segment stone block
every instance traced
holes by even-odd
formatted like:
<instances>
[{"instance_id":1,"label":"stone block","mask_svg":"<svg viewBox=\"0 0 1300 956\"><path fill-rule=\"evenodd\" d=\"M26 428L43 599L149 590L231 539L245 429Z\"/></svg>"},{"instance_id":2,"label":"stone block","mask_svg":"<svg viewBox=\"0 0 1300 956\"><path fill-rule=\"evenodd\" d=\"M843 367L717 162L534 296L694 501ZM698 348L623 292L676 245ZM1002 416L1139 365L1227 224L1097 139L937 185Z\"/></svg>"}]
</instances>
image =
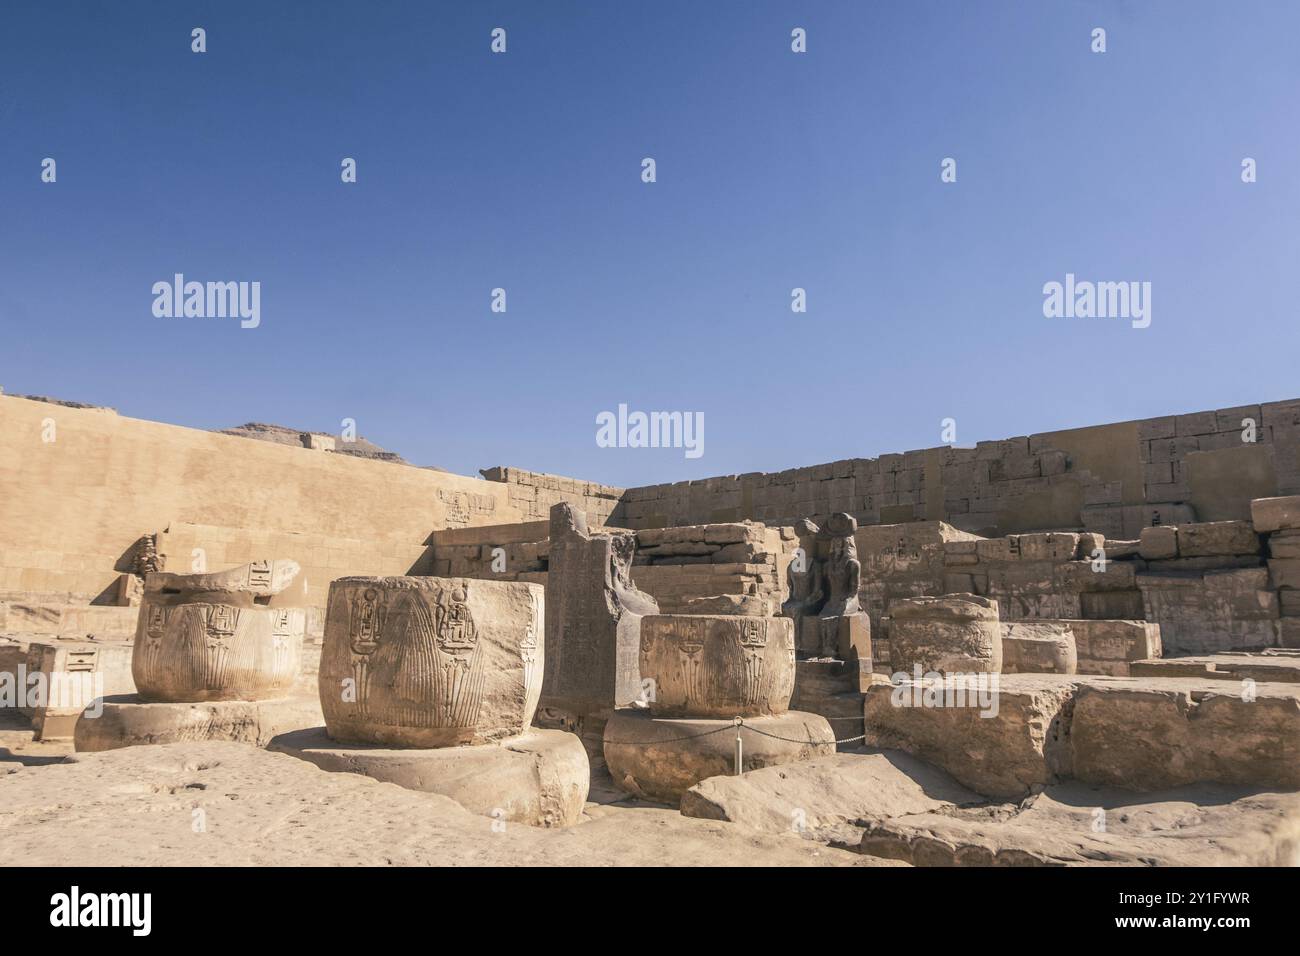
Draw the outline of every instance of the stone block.
<instances>
[{"instance_id":1,"label":"stone block","mask_svg":"<svg viewBox=\"0 0 1300 956\"><path fill-rule=\"evenodd\" d=\"M795 684L793 620L786 618L668 615L648 615L641 621L640 674L648 689L649 711L657 717L711 717L758 716L785 713Z\"/></svg>"},{"instance_id":2,"label":"stone block","mask_svg":"<svg viewBox=\"0 0 1300 956\"><path fill-rule=\"evenodd\" d=\"M1281 588L1300 589L1300 558L1285 558L1281 559L1269 559L1268 566L1273 588Z\"/></svg>"},{"instance_id":3,"label":"stone block","mask_svg":"<svg viewBox=\"0 0 1300 956\"><path fill-rule=\"evenodd\" d=\"M1028 561L1070 561L1074 559L1078 550L1080 537L1075 533L1045 532L1018 535L1021 558Z\"/></svg>"},{"instance_id":4,"label":"stone block","mask_svg":"<svg viewBox=\"0 0 1300 956\"><path fill-rule=\"evenodd\" d=\"M1078 666L1074 635L1070 626L1062 622L1002 622L1002 639L1003 673L1036 673L1075 674Z\"/></svg>"},{"instance_id":5,"label":"stone block","mask_svg":"<svg viewBox=\"0 0 1300 956\"><path fill-rule=\"evenodd\" d=\"M1255 499L1251 501L1251 513L1254 530L1259 533L1267 533L1283 530L1300 530L1300 495Z\"/></svg>"},{"instance_id":6,"label":"stone block","mask_svg":"<svg viewBox=\"0 0 1300 956\"><path fill-rule=\"evenodd\" d=\"M921 672L956 673L997 672L1002 667L1001 637L997 601L970 594L950 594L940 597L924 597L894 600L889 606L890 624L889 631L891 666L894 670L909 673L919 667Z\"/></svg>"},{"instance_id":7,"label":"stone block","mask_svg":"<svg viewBox=\"0 0 1300 956\"><path fill-rule=\"evenodd\" d=\"M1139 538L1139 552L1142 558L1149 560L1178 557L1178 546L1177 529L1173 526L1156 526L1142 529Z\"/></svg>"},{"instance_id":8,"label":"stone block","mask_svg":"<svg viewBox=\"0 0 1300 956\"><path fill-rule=\"evenodd\" d=\"M1074 777L1087 782L1146 791L1202 782L1300 789L1300 686L1284 684L1258 684L1248 696L1235 687L1181 680L1144 679L1137 685L1084 683L1075 695L1070 733Z\"/></svg>"},{"instance_id":9,"label":"stone block","mask_svg":"<svg viewBox=\"0 0 1300 956\"><path fill-rule=\"evenodd\" d=\"M546 653L542 694L544 705L583 714L629 704L640 696L642 690L638 664L641 618L659 611L655 599L636 588L631 571L637 540L633 532L589 533L585 514L562 502L550 511L550 552L546 590Z\"/></svg>"},{"instance_id":10,"label":"stone block","mask_svg":"<svg viewBox=\"0 0 1300 956\"><path fill-rule=\"evenodd\" d=\"M1061 622L1070 626L1075 642L1078 673L1130 677L1132 661L1161 657L1162 649L1159 625L1142 620L1107 619L1103 620L1077 620Z\"/></svg>"},{"instance_id":11,"label":"stone block","mask_svg":"<svg viewBox=\"0 0 1300 956\"><path fill-rule=\"evenodd\" d=\"M1300 558L1300 531L1282 531L1271 534L1268 539L1268 550L1271 557L1277 559L1295 559Z\"/></svg>"},{"instance_id":12,"label":"stone block","mask_svg":"<svg viewBox=\"0 0 1300 956\"><path fill-rule=\"evenodd\" d=\"M1018 674L1002 675L988 707L907 705L916 699L913 681L894 687L872 687L864 705L869 744L902 749L938 765L971 790L993 797L1015 800L1066 778L1142 792L1202 782L1265 788L1300 790L1300 684L1257 683L1248 696L1226 681L1165 678L1122 678Z\"/></svg>"},{"instance_id":13,"label":"stone block","mask_svg":"<svg viewBox=\"0 0 1300 956\"><path fill-rule=\"evenodd\" d=\"M339 578L331 586L319 677L320 698L329 735L337 741L423 748L484 743L519 736L530 726L538 705L546 649L544 635L545 595L539 586L525 583L427 577Z\"/></svg>"},{"instance_id":14,"label":"stone block","mask_svg":"<svg viewBox=\"0 0 1300 956\"><path fill-rule=\"evenodd\" d=\"M1180 557L1216 556L1221 555L1253 555L1261 552L1259 536L1249 521L1216 521L1180 525L1177 530L1177 550Z\"/></svg>"},{"instance_id":15,"label":"stone block","mask_svg":"<svg viewBox=\"0 0 1300 956\"><path fill-rule=\"evenodd\" d=\"M355 773L412 790L448 796L469 811L498 820L542 827L565 827L580 823L590 784L590 765L580 737L565 731L530 728L518 736L483 745L424 749L395 749L335 742L320 728L278 735L267 748L306 760L327 771Z\"/></svg>"},{"instance_id":16,"label":"stone block","mask_svg":"<svg viewBox=\"0 0 1300 956\"><path fill-rule=\"evenodd\" d=\"M1140 620L1145 613L1142 592L1135 587L1131 590L1100 592L1084 592L1079 594L1080 612L1082 618L1092 620L1107 620L1111 619Z\"/></svg>"},{"instance_id":17,"label":"stone block","mask_svg":"<svg viewBox=\"0 0 1300 956\"><path fill-rule=\"evenodd\" d=\"M735 773L736 739L739 734L742 768L745 772L834 754L835 735L825 717L790 710L782 715L748 718L739 727L731 720L699 718L672 719L656 718L640 710L622 710L615 712L604 728L603 754L615 785L634 796L678 807L685 793L703 780Z\"/></svg>"},{"instance_id":18,"label":"stone block","mask_svg":"<svg viewBox=\"0 0 1300 956\"><path fill-rule=\"evenodd\" d=\"M894 686L878 685L868 689L864 708L867 742L871 746L903 750L940 767L968 788L989 797L1018 799L1069 774L1068 705L1073 695L1075 678L1055 675L988 675L992 684L983 691L967 695L962 706L956 706L959 677L940 682L904 680Z\"/></svg>"}]
</instances>

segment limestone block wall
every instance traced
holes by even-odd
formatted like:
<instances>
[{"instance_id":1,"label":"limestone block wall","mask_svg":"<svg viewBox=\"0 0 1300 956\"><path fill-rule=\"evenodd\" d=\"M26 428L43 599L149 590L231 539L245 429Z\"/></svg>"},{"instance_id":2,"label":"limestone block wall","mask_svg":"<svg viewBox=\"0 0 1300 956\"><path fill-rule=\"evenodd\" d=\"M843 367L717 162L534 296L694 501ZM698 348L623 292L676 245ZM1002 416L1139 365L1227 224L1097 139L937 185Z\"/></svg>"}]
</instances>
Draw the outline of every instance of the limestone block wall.
<instances>
[{"instance_id":1,"label":"limestone block wall","mask_svg":"<svg viewBox=\"0 0 1300 956\"><path fill-rule=\"evenodd\" d=\"M638 531L633 576L636 586L655 597L663 613L733 613L776 614L786 593L785 570L790 558L779 530L752 523L733 523ZM524 580L544 584L549 552L549 524L544 520L516 524L433 532L424 564L432 574L502 580ZM719 599L707 608L692 604L704 598Z\"/></svg>"},{"instance_id":2,"label":"limestone block wall","mask_svg":"<svg viewBox=\"0 0 1300 956\"><path fill-rule=\"evenodd\" d=\"M1287 630L1281 619L1281 590L1265 564L1260 537L1248 521L1222 521L1163 525L1143 530L1138 541L1109 541L1094 533L1046 532L944 543L944 593L968 592L997 599L1003 621L1041 621L1058 619L1146 621L1158 626L1166 656L1279 646ZM1107 558L1103 566L1090 559L1099 550Z\"/></svg>"},{"instance_id":3,"label":"limestone block wall","mask_svg":"<svg viewBox=\"0 0 1300 956\"><path fill-rule=\"evenodd\" d=\"M873 639L886 640L882 622L891 602L898 599L944 594L945 548L948 542L979 540L974 536L939 521L860 527L854 537L862 570L859 594L861 605L871 619Z\"/></svg>"},{"instance_id":4,"label":"limestone block wall","mask_svg":"<svg viewBox=\"0 0 1300 956\"><path fill-rule=\"evenodd\" d=\"M505 484L510 505L519 512L524 521L547 520L552 506L561 502L568 502L587 513L589 525L619 524L611 519L625 490L619 488L562 476L534 472L512 467L498 466L480 471L484 478L491 482Z\"/></svg>"},{"instance_id":5,"label":"limestone block wall","mask_svg":"<svg viewBox=\"0 0 1300 956\"><path fill-rule=\"evenodd\" d=\"M1280 646L1288 648L1300 648L1300 495L1252 501L1253 528L1265 535L1271 584L1277 591L1279 610L1278 633Z\"/></svg>"},{"instance_id":6,"label":"limestone block wall","mask_svg":"<svg viewBox=\"0 0 1300 956\"><path fill-rule=\"evenodd\" d=\"M950 593L968 592L997 599L1003 621L1068 618L1097 619L1142 618L1142 600L1136 585L1136 550L1127 542L1116 542L1109 548L1105 565L1094 565L1089 556L1108 543L1099 535L1064 532L1043 532L945 544L944 589Z\"/></svg>"},{"instance_id":7,"label":"limestone block wall","mask_svg":"<svg viewBox=\"0 0 1300 956\"><path fill-rule=\"evenodd\" d=\"M1096 531L1112 538L1135 539L1143 527L1164 523L1248 518L1251 498L1300 493L1300 399L1060 431L980 443L973 448L940 447L872 458L856 458L772 473L748 473L626 489L609 522L636 529L751 519L777 526L842 511L853 514L861 524L886 524L939 519L957 528L987 536L1045 529ZM1255 421L1254 442L1243 442L1243 419Z\"/></svg>"},{"instance_id":8,"label":"limestone block wall","mask_svg":"<svg viewBox=\"0 0 1300 956\"><path fill-rule=\"evenodd\" d=\"M108 409L78 408L0 395L0 593L71 595L87 601L104 595L130 566L132 549L140 536L182 524L236 530L231 545L243 542L238 529L258 529L259 534L292 533L316 536L324 553L316 559L317 570L360 573L373 564L376 544L386 563L377 573L403 573L409 570L408 549L425 544L431 529L521 520L505 484L409 466L287 446L123 417ZM294 558L311 567L311 555L272 554Z\"/></svg>"}]
</instances>

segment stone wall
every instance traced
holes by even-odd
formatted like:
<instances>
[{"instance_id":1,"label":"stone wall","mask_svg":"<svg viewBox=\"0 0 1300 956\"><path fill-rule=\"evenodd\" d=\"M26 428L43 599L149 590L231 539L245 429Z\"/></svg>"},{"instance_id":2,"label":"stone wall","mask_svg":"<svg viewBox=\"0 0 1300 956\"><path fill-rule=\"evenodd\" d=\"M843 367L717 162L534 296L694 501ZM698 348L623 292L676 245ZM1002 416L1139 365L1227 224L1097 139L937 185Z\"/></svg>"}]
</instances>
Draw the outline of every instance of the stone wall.
<instances>
[{"instance_id":1,"label":"stone wall","mask_svg":"<svg viewBox=\"0 0 1300 956\"><path fill-rule=\"evenodd\" d=\"M408 572L411 550L425 543L432 529L520 520L506 485L403 465L286 446L123 417L108 409L78 408L0 395L0 593L72 595L88 601L106 594L123 571L130 571L132 551L139 537L181 524L226 529L237 535L288 533L315 536L325 553L317 568L334 574ZM292 557L311 567L311 555L271 554L266 557ZM380 568L373 568L376 551L383 557Z\"/></svg>"},{"instance_id":2,"label":"stone wall","mask_svg":"<svg viewBox=\"0 0 1300 956\"><path fill-rule=\"evenodd\" d=\"M638 532L633 574L635 585L656 598L663 613L743 613L769 616L778 612L785 593L785 568L790 560L780 530L752 523L732 523L664 529L649 529ZM510 525L433 532L424 564L432 574L503 580L524 580L544 584L548 561L548 522L536 521Z\"/></svg>"},{"instance_id":3,"label":"stone wall","mask_svg":"<svg viewBox=\"0 0 1300 956\"><path fill-rule=\"evenodd\" d=\"M552 506L561 502L568 502L578 509L585 512L591 525L619 524L610 518L618 508L624 489L562 476L533 472L511 467L497 466L480 471L484 478L491 482L505 484L510 505L520 513L524 521L547 520Z\"/></svg>"},{"instance_id":4,"label":"stone wall","mask_svg":"<svg viewBox=\"0 0 1300 956\"><path fill-rule=\"evenodd\" d=\"M1128 542L1116 542L1107 552L1107 563L1094 565L1090 556L1107 542L1095 533L1043 532L945 544L944 589L950 593L968 592L993 598L999 601L1001 619L1010 621L1064 618L1141 618L1142 610L1141 596L1136 585L1135 551Z\"/></svg>"},{"instance_id":5,"label":"stone wall","mask_svg":"<svg viewBox=\"0 0 1300 956\"><path fill-rule=\"evenodd\" d=\"M1090 530L1115 538L1136 538L1143 527L1161 523L1248 518L1251 498L1300 492L1300 399L1061 431L980 443L973 448L940 447L872 458L857 458L773 473L750 473L626 489L609 522L634 529L753 519L772 525L791 524L803 516L819 520L839 510L853 514L862 525L942 520L956 528L989 536L1029 530ZM1243 419L1255 421L1254 443L1243 442Z\"/></svg>"}]
</instances>

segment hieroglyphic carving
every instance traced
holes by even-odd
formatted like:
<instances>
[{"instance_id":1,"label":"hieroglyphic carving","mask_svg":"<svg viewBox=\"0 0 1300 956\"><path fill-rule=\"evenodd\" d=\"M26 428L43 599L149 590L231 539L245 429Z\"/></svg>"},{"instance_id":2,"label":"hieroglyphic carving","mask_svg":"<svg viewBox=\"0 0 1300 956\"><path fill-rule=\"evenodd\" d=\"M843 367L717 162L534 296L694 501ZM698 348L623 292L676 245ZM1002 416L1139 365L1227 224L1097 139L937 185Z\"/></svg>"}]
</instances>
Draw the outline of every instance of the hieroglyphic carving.
<instances>
[{"instance_id":1,"label":"hieroglyphic carving","mask_svg":"<svg viewBox=\"0 0 1300 956\"><path fill-rule=\"evenodd\" d=\"M538 598L536 592L529 591L529 598L531 613L530 621L524 634L520 641L520 651L524 666L526 687L534 687L534 681L540 676L537 672L537 665L541 652L538 639L538 632L542 625L539 619Z\"/></svg>"},{"instance_id":2,"label":"hieroglyphic carving","mask_svg":"<svg viewBox=\"0 0 1300 956\"><path fill-rule=\"evenodd\" d=\"M654 684L655 696L649 702L650 712L661 717L711 717L756 716L786 712L794 684L794 656L793 624L789 619L712 615L648 615L642 621L640 672Z\"/></svg>"},{"instance_id":3,"label":"hieroglyphic carving","mask_svg":"<svg viewBox=\"0 0 1300 956\"><path fill-rule=\"evenodd\" d=\"M258 700L285 694L297 678L306 621L304 582L297 580L301 569L293 560L262 561L226 571L191 575L153 573L146 579L131 666L139 695L149 701L196 702L214 700Z\"/></svg>"},{"instance_id":4,"label":"hieroglyphic carving","mask_svg":"<svg viewBox=\"0 0 1300 956\"><path fill-rule=\"evenodd\" d=\"M465 527L475 515L491 515L495 513L497 503L494 496L477 493L439 489L436 496L444 505L446 512L445 523L448 528Z\"/></svg>"},{"instance_id":5,"label":"hieroglyphic carving","mask_svg":"<svg viewBox=\"0 0 1300 956\"><path fill-rule=\"evenodd\" d=\"M337 739L433 748L516 736L528 726L536 707L544 655L539 616L541 587L522 583L424 577L340 578L332 584L320 676L321 698L329 733ZM337 693L340 679L354 678L356 693L352 698Z\"/></svg>"}]
</instances>

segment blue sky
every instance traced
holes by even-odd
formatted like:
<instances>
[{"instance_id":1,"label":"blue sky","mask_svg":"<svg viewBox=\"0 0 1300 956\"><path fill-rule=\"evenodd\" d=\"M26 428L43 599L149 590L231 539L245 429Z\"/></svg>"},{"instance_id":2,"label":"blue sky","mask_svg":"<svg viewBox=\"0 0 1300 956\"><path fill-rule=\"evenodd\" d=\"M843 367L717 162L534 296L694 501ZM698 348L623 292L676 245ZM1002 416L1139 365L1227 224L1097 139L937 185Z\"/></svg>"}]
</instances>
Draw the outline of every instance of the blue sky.
<instances>
[{"instance_id":1,"label":"blue sky","mask_svg":"<svg viewBox=\"0 0 1300 956\"><path fill-rule=\"evenodd\" d=\"M1296 268L1300 258L1300 5L1281 2L1056 2L338 3L9 3L0 8L0 376L5 392L44 394L114 406L124 414L211 429L257 420L328 432L352 417L363 435L415 461L466 473L499 463L626 485L777 468L940 445L940 419L956 418L958 443L1300 395ZM189 279L261 281L261 327L244 331L235 320L155 318L150 287L179 271ZM1152 282L1152 326L1138 331L1121 319L1045 319L1042 286L1070 272L1082 279ZM598 448L595 416L618 407L704 412L706 450ZM358 183L340 183L341 158L357 159ZM490 30L507 29L508 53L490 53ZM807 289L808 313L790 312L791 288ZM808 53L789 51L794 26L807 28ZM957 158L958 182L940 183L942 158ZM189 51L194 26L208 30L208 53ZM1241 183L1242 158L1257 159L1258 183ZM1107 29L1107 53L1090 52L1090 30ZM506 288L508 312L489 311L492 288ZM56 158L58 182L40 182L42 158ZM645 156L656 158L658 182L640 182Z\"/></svg>"}]
</instances>

